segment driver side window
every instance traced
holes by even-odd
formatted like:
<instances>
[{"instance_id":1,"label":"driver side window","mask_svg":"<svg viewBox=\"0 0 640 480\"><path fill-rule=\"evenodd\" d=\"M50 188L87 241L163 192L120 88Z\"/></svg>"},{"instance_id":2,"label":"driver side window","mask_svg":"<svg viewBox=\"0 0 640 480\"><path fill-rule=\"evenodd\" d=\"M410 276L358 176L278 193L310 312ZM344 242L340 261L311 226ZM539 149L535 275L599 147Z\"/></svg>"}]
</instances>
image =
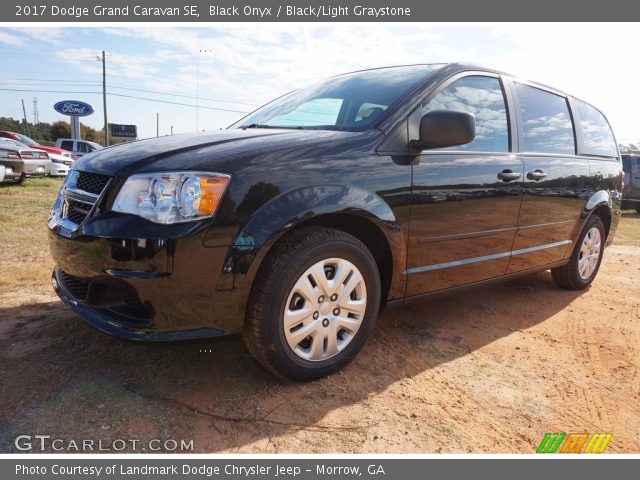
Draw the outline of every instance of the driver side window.
<instances>
[{"instance_id":1,"label":"driver side window","mask_svg":"<svg viewBox=\"0 0 640 480\"><path fill-rule=\"evenodd\" d=\"M476 135L474 140L468 144L434 150L441 150L495 152L509 152L509 131L506 104L499 79L485 76L469 76L456 80L430 100L423 107L422 114L437 110L450 110L468 112L474 115L476 126Z\"/></svg>"}]
</instances>

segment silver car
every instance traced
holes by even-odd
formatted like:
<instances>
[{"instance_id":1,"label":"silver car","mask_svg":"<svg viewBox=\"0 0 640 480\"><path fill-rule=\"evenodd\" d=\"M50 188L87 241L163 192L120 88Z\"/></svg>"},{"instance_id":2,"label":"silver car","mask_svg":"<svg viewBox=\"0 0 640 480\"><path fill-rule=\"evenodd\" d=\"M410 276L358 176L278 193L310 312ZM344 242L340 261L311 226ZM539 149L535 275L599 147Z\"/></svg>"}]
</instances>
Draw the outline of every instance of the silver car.
<instances>
[{"instance_id":1,"label":"silver car","mask_svg":"<svg viewBox=\"0 0 640 480\"><path fill-rule=\"evenodd\" d=\"M49 175L52 163L47 152L29 147L15 140L6 138L0 138L0 148L18 150L20 157L24 163L22 175L24 177L39 176L43 177Z\"/></svg>"},{"instance_id":2,"label":"silver car","mask_svg":"<svg viewBox=\"0 0 640 480\"><path fill-rule=\"evenodd\" d=\"M20 156L18 147L7 142L0 142L0 165L3 171L3 177L0 182L7 183L21 182L23 178L23 172L24 162Z\"/></svg>"}]
</instances>

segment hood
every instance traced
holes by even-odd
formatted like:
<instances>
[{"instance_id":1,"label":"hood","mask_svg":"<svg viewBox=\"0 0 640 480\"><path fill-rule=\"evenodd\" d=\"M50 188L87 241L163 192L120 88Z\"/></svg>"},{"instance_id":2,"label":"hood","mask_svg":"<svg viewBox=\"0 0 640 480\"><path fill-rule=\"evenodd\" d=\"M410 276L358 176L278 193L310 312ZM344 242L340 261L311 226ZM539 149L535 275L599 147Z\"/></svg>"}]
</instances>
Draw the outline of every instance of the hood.
<instances>
[{"instance_id":1,"label":"hood","mask_svg":"<svg viewBox=\"0 0 640 480\"><path fill-rule=\"evenodd\" d=\"M248 129L236 129L205 133L184 134L155 138L117 145L87 154L75 162L74 169L113 176L124 176L135 172L166 171L189 169L198 169L209 170L220 167L222 173L230 173L234 163L228 160L238 160L304 143L309 144L325 141L341 132L321 130Z\"/></svg>"}]
</instances>

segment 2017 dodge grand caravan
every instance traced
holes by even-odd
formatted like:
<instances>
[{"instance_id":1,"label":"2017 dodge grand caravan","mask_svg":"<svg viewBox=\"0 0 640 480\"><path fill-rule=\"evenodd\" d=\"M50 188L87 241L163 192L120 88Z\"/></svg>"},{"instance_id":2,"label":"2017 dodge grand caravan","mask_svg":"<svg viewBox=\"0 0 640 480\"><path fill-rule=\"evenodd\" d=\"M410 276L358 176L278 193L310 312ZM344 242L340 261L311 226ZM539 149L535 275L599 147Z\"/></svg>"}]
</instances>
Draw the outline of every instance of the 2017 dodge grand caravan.
<instances>
[{"instance_id":1,"label":"2017 dodge grand caravan","mask_svg":"<svg viewBox=\"0 0 640 480\"><path fill-rule=\"evenodd\" d=\"M268 370L298 380L321 377L342 368L361 350L381 309L386 305L550 269L560 287L585 289L597 274L606 244L611 242L620 216L622 169L617 144L605 116L591 105L554 89L473 65L439 64L374 69L337 76L278 98L221 132L175 136L136 142L91 153L77 161L62 187L48 220L50 248L56 264L51 282L62 300L92 325L105 332L130 339L155 341L199 338L242 332L248 349Z\"/></svg>"}]
</instances>

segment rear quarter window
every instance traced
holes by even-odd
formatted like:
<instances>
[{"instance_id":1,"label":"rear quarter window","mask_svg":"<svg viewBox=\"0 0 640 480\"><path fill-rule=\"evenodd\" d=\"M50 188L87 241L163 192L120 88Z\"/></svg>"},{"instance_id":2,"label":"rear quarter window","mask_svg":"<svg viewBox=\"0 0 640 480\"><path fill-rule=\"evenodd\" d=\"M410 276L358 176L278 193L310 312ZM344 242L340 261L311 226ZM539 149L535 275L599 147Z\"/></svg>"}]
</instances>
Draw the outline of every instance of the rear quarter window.
<instances>
[{"instance_id":1,"label":"rear quarter window","mask_svg":"<svg viewBox=\"0 0 640 480\"><path fill-rule=\"evenodd\" d=\"M613 133L606 119L598 110L583 102L575 100L575 104L580 122L580 128L582 133L583 143L579 153L586 155L595 156L618 157L618 152L617 147Z\"/></svg>"}]
</instances>

